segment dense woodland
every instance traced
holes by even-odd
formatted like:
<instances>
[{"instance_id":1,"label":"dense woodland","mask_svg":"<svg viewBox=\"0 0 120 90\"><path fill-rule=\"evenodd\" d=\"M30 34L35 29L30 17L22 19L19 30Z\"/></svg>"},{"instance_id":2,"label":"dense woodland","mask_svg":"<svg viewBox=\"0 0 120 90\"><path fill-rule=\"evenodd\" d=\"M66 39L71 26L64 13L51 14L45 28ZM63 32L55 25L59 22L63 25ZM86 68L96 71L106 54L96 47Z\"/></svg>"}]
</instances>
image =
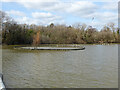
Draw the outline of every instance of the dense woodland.
<instances>
[{"instance_id":1,"label":"dense woodland","mask_svg":"<svg viewBox=\"0 0 120 90\"><path fill-rule=\"evenodd\" d=\"M118 28L115 28L115 26L113 23L107 24L109 25L103 26L104 27L100 30L95 29L97 28L92 28L92 26L88 26L84 24L77 24L72 26L60 25L54 25L54 23L49 24L51 25L46 26L34 25L35 24L30 25L22 24L18 24L4 12L0 11L1 16L2 15L0 19L0 22L2 26L1 28L2 38L2 43L5 44L9 45L22 44L29 44L33 45L46 44L85 44L102 43L120 43L120 36L119 32L120 32Z\"/></svg>"}]
</instances>

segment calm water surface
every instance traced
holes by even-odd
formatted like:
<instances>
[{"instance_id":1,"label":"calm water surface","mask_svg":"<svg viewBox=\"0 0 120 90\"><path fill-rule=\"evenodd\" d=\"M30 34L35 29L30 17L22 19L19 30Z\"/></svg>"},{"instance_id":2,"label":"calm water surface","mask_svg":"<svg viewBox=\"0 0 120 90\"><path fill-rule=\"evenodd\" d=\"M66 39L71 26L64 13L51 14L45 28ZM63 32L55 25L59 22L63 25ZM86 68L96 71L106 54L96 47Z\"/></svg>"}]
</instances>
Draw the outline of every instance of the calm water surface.
<instances>
[{"instance_id":1,"label":"calm water surface","mask_svg":"<svg viewBox=\"0 0 120 90\"><path fill-rule=\"evenodd\" d=\"M69 51L57 51L37 50L39 51L16 50L9 48L3 48L3 55L2 57L3 65L4 81L7 87L12 88L29 88L27 87L34 88L54 88L65 87L72 88L76 87L83 88L102 88L117 88L118 86L118 45L85 45L86 49L85 50Z\"/></svg>"}]
</instances>

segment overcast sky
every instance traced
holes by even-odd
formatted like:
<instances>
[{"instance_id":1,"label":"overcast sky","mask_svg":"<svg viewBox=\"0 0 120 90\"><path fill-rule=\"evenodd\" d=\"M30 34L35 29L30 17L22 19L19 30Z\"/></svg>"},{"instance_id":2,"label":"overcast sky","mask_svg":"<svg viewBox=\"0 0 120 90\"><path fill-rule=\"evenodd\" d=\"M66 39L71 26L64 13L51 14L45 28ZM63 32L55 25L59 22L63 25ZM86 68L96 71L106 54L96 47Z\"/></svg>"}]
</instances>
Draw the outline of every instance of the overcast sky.
<instances>
[{"instance_id":1,"label":"overcast sky","mask_svg":"<svg viewBox=\"0 0 120 90\"><path fill-rule=\"evenodd\" d=\"M2 0L2 11L4 11L18 22L21 23L43 25L47 25L51 23L60 24L72 25L76 23L84 23L88 25L91 25L96 28L100 28L104 25L111 22L115 23L117 26L118 20L118 1L116 0L100 0L102 1L94 0L83 0L85 1L79 0L17 0Z\"/></svg>"}]
</instances>

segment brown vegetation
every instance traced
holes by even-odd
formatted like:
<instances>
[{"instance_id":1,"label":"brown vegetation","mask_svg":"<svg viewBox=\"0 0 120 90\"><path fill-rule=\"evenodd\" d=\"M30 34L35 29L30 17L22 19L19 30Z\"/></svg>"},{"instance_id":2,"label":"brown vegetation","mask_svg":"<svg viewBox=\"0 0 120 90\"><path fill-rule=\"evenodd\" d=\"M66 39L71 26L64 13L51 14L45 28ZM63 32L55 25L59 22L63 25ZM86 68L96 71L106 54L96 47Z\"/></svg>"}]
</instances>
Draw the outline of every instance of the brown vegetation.
<instances>
[{"instance_id":1,"label":"brown vegetation","mask_svg":"<svg viewBox=\"0 0 120 90\"><path fill-rule=\"evenodd\" d=\"M112 23L111 23L108 25L103 27L103 29L99 30L95 29L97 28L93 28L90 26L88 26L84 24L83 25L77 24L74 26L56 25L55 26L52 22L50 25L46 26L29 25L23 24L18 24L11 19L10 20L7 16L6 18L6 14L5 13L1 20L2 26L2 43L9 44L32 44L36 45L43 44L82 44L104 43L120 43L120 39L119 28L115 28L115 25Z\"/></svg>"}]
</instances>

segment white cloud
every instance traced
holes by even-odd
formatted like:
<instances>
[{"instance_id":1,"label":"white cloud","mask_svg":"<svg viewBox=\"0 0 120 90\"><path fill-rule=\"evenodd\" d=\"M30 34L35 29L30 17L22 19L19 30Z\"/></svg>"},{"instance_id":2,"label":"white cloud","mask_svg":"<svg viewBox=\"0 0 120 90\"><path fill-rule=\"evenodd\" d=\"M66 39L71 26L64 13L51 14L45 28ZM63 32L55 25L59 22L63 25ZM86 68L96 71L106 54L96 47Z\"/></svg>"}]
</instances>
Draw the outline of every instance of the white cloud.
<instances>
[{"instance_id":1,"label":"white cloud","mask_svg":"<svg viewBox=\"0 0 120 90\"><path fill-rule=\"evenodd\" d=\"M60 20L60 22L59 22L55 20L51 21L53 20L44 20L36 19L27 17L23 17L22 18L18 18L14 19L19 23L22 24L30 24L43 25L49 25L51 23L60 24L64 22L64 20Z\"/></svg>"},{"instance_id":2,"label":"white cloud","mask_svg":"<svg viewBox=\"0 0 120 90\"><path fill-rule=\"evenodd\" d=\"M104 4L104 5L102 9L109 10L114 10L112 11L116 10L117 12L118 8L118 2L107 2L105 3Z\"/></svg>"},{"instance_id":3,"label":"white cloud","mask_svg":"<svg viewBox=\"0 0 120 90\"><path fill-rule=\"evenodd\" d=\"M118 18L118 14L117 13L109 12L98 12L94 14L93 17L102 23L105 22L103 23L107 22L106 23L112 22L117 23Z\"/></svg>"},{"instance_id":4,"label":"white cloud","mask_svg":"<svg viewBox=\"0 0 120 90\"><path fill-rule=\"evenodd\" d=\"M112 21L116 21L118 18L118 14L117 13L109 12L105 12L100 14L99 13L98 18L103 21L108 21L108 22Z\"/></svg>"},{"instance_id":5,"label":"white cloud","mask_svg":"<svg viewBox=\"0 0 120 90\"><path fill-rule=\"evenodd\" d=\"M118 2L120 0L99 0L101 1L95 0L65 0L65 2L69 2L80 1L84 1L97 2ZM2 2L42 2L40 1L45 2L42 0L2 0ZM45 0L49 2L52 0ZM60 0L63 1L64 3L64 0Z\"/></svg>"},{"instance_id":6,"label":"white cloud","mask_svg":"<svg viewBox=\"0 0 120 90\"><path fill-rule=\"evenodd\" d=\"M86 13L84 14L89 13L91 13L95 10L97 6L94 4L92 3L94 2L86 1L67 1L53 0L43 0L45 1L41 0L34 0L34 3L33 0L29 0L23 1L25 0L20 0L18 3L22 4L23 6L30 9L34 9L48 11L63 12L68 12L81 14L84 13L82 14ZM6 1L6 0L2 0L5 1ZM8 2L9 0L7 0ZM13 1L11 0L9 1ZM17 3L17 0L16 1Z\"/></svg>"},{"instance_id":7,"label":"white cloud","mask_svg":"<svg viewBox=\"0 0 120 90\"><path fill-rule=\"evenodd\" d=\"M33 12L35 13L32 13L33 18L51 18L55 16L50 13L37 12Z\"/></svg>"},{"instance_id":8,"label":"white cloud","mask_svg":"<svg viewBox=\"0 0 120 90\"><path fill-rule=\"evenodd\" d=\"M93 22L91 17L91 21L88 22L87 25L90 25L96 28L100 29L105 25L109 23L114 23L116 27L118 24L118 17L117 13L109 12L98 12L93 15L94 17L94 18Z\"/></svg>"},{"instance_id":9,"label":"white cloud","mask_svg":"<svg viewBox=\"0 0 120 90\"><path fill-rule=\"evenodd\" d=\"M7 14L11 16L11 15L16 16L25 16L25 13L24 13L20 11L10 10L12 11L6 11Z\"/></svg>"},{"instance_id":10,"label":"white cloud","mask_svg":"<svg viewBox=\"0 0 120 90\"><path fill-rule=\"evenodd\" d=\"M91 18L102 8L102 9L112 10L116 10L117 6L115 2L114 4L109 2L109 4L107 3L104 3L106 4L102 7L101 5L101 7L98 5L97 5L93 2L91 2L95 0L89 1L86 0L86 1L81 0L77 1L78 0L73 1L71 0L70 2L66 1L67 2L63 1L64 2L57 0L34 0L34 3L33 0L27 0L23 2L23 0L20 2L19 3L23 5L27 8L33 9L37 9L49 12L54 11L56 14L56 12L67 13L71 14L75 16L86 18ZM36 13L37 18L38 17L38 13ZM51 16L50 14L47 16ZM45 16L43 15L42 15L43 17ZM40 18L40 13L39 16ZM8 1L10 0L6 0Z\"/></svg>"},{"instance_id":11,"label":"white cloud","mask_svg":"<svg viewBox=\"0 0 120 90\"><path fill-rule=\"evenodd\" d=\"M117 11L118 6L117 4L118 0L104 0L99 1L95 0L87 1L89 0L69 0L65 1L55 0L33 0L18 0L2 0L5 2L10 2L12 1L17 2L25 7L29 9L30 9L40 10L45 11L50 13L36 12L30 13L32 14L32 18L28 17L25 17L26 16L22 13L13 11L9 12L10 13L16 15L20 15L24 17L20 18L16 19L17 20L20 22L22 22L32 24L32 23L37 24L44 24L42 25L48 24L52 22L56 23L63 22L65 21L59 16L51 14L54 12L55 14L59 12L63 14L64 15L68 14L69 15L75 16L86 19L92 19L94 16L95 20L93 23L89 22L87 23L94 26L101 26L106 23L111 22L113 22L117 24L117 18L118 20ZM93 2L106 2L103 5L97 4Z\"/></svg>"},{"instance_id":12,"label":"white cloud","mask_svg":"<svg viewBox=\"0 0 120 90\"><path fill-rule=\"evenodd\" d=\"M96 0L65 0L69 2L70 1L84 1L97 2L118 2L120 0L98 0L100 1Z\"/></svg>"},{"instance_id":13,"label":"white cloud","mask_svg":"<svg viewBox=\"0 0 120 90\"><path fill-rule=\"evenodd\" d=\"M34 9L48 11L64 11L64 10L66 7L67 6L66 3L62 2L58 0L43 0L45 1L41 0L35 0L33 3L32 0L27 1L29 2L18 2L23 5L25 5L23 6L30 9Z\"/></svg>"},{"instance_id":14,"label":"white cloud","mask_svg":"<svg viewBox=\"0 0 120 90\"><path fill-rule=\"evenodd\" d=\"M24 17L20 18L15 18L16 21L21 24L39 24L42 23L37 20L38 19L33 19L28 17Z\"/></svg>"},{"instance_id":15,"label":"white cloud","mask_svg":"<svg viewBox=\"0 0 120 90\"><path fill-rule=\"evenodd\" d=\"M84 17L88 15L92 14L96 12L98 8L96 4L95 6L95 4L91 2L83 1L82 2L80 1L78 2L71 3L71 5L67 10L67 12L80 17Z\"/></svg>"},{"instance_id":16,"label":"white cloud","mask_svg":"<svg viewBox=\"0 0 120 90\"><path fill-rule=\"evenodd\" d=\"M92 2L84 1L80 1L68 2L64 2L57 0L50 0L52 1L47 0L41 1L41 0L38 2L20 2L20 4L24 5L26 8L33 9L41 10L46 11L58 13L58 12L63 14L68 13L68 14L80 17L88 17L90 16L98 10L98 6ZM38 18L38 14L37 12L35 17L37 16ZM41 17L41 14L39 14L39 17ZM50 14L47 16L51 16Z\"/></svg>"},{"instance_id":17,"label":"white cloud","mask_svg":"<svg viewBox=\"0 0 120 90\"><path fill-rule=\"evenodd\" d=\"M117 13L109 12L98 12L94 13L92 16L91 14L91 23L89 24L92 24L94 26L101 26L111 22L115 23L117 26L118 20L118 14ZM92 22L92 17L94 17L94 19ZM90 16L88 17L86 18L90 18Z\"/></svg>"},{"instance_id":18,"label":"white cloud","mask_svg":"<svg viewBox=\"0 0 120 90\"><path fill-rule=\"evenodd\" d=\"M55 15L52 14L48 12L49 13L39 12L33 12L32 15L33 18L36 19L45 21L52 22L50 21L54 22L58 20L60 20L61 22L62 18L62 17Z\"/></svg>"},{"instance_id":19,"label":"white cloud","mask_svg":"<svg viewBox=\"0 0 120 90\"><path fill-rule=\"evenodd\" d=\"M38 24L43 25L47 25L51 23L56 23L60 24L62 22L63 24L64 20L63 21L62 17L55 15L54 15L50 13L37 12L33 12L32 15L31 19L30 17L23 16L25 17L19 18L15 18L16 21L18 21L18 23L33 24L35 24L40 25Z\"/></svg>"}]
</instances>

